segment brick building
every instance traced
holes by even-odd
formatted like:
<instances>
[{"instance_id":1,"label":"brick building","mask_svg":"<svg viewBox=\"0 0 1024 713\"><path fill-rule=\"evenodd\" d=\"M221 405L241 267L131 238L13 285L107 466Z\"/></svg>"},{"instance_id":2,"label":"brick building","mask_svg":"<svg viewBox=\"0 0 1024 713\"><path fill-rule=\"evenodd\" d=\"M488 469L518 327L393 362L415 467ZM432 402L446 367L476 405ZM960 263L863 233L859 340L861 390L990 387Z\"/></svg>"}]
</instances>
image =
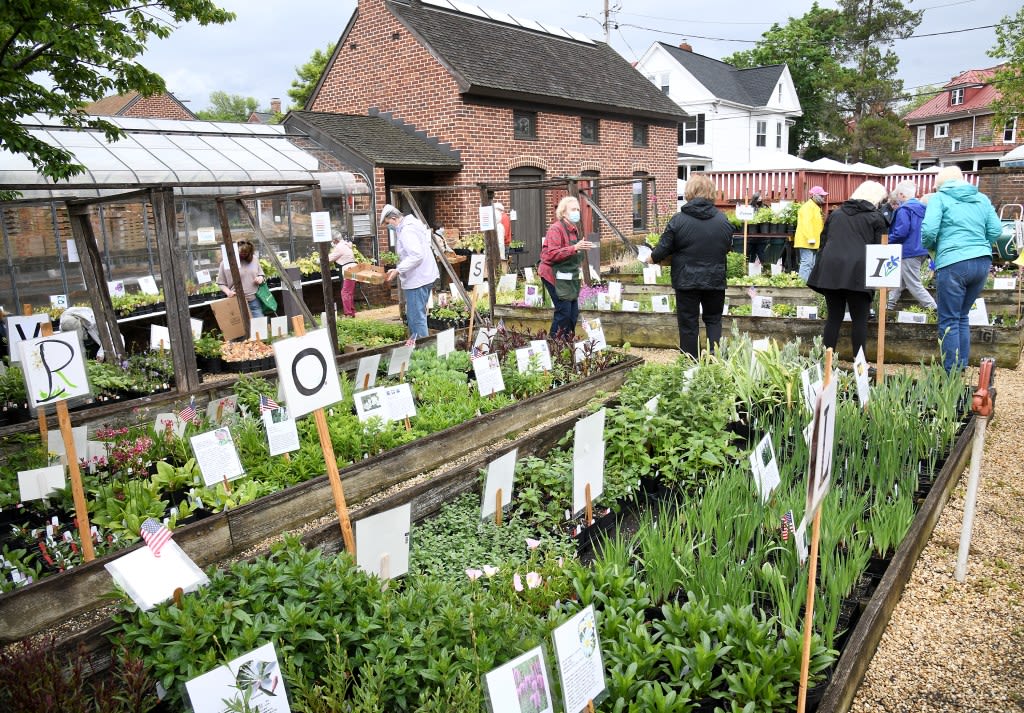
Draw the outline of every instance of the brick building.
<instances>
[{"instance_id":1,"label":"brick building","mask_svg":"<svg viewBox=\"0 0 1024 713\"><path fill-rule=\"evenodd\" d=\"M616 185L599 188L598 204L623 232L649 228L649 182L632 182L635 176L653 176L667 210L675 209L677 125L687 115L607 45L567 31L462 4L457 9L443 0L360 0L303 112L292 112L284 123L310 129L318 113L377 118L381 132L386 122L426 144L424 151L445 165L433 166L393 155L390 162L372 161L370 177L377 207L390 200L392 185L446 186L508 183L570 176L620 178ZM526 260L534 261L560 191L532 189L500 192L494 197L516 212L513 235L526 243ZM423 194L424 211L437 227L478 230L478 190ZM364 144L338 131L333 138L359 153Z\"/></svg>"},{"instance_id":2,"label":"brick building","mask_svg":"<svg viewBox=\"0 0 1024 713\"><path fill-rule=\"evenodd\" d=\"M932 99L903 117L912 134L911 154L913 167L919 169L932 166L957 165L967 171L999 166L999 159L1021 143L1017 118L998 126L994 125L994 112L990 105L1001 96L991 81L999 66L987 69L968 70L953 78Z\"/></svg>"},{"instance_id":3,"label":"brick building","mask_svg":"<svg viewBox=\"0 0 1024 713\"><path fill-rule=\"evenodd\" d=\"M135 92L126 94L109 96L85 106L84 111L88 114L96 116L119 116L137 118L197 120L196 115L192 112L179 100L170 93L163 93L147 97Z\"/></svg>"}]
</instances>

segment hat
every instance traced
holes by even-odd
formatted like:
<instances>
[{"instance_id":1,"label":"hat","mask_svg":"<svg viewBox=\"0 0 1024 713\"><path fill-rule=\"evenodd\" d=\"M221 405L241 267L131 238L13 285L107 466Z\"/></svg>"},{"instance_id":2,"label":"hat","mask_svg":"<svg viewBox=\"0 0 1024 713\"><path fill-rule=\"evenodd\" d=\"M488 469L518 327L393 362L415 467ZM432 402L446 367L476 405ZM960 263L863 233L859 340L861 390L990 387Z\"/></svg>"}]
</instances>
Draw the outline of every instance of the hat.
<instances>
[{"instance_id":1,"label":"hat","mask_svg":"<svg viewBox=\"0 0 1024 713\"><path fill-rule=\"evenodd\" d=\"M504 207L502 203L500 202L494 202L493 205L494 209L498 211L504 212Z\"/></svg>"},{"instance_id":2,"label":"hat","mask_svg":"<svg viewBox=\"0 0 1024 713\"><path fill-rule=\"evenodd\" d=\"M398 215L402 215L396 207L389 203L384 206L381 211L379 223L384 224L387 218L393 213Z\"/></svg>"},{"instance_id":3,"label":"hat","mask_svg":"<svg viewBox=\"0 0 1024 713\"><path fill-rule=\"evenodd\" d=\"M828 194L823 187L819 186L812 186L809 191L809 195L827 196Z\"/></svg>"}]
</instances>

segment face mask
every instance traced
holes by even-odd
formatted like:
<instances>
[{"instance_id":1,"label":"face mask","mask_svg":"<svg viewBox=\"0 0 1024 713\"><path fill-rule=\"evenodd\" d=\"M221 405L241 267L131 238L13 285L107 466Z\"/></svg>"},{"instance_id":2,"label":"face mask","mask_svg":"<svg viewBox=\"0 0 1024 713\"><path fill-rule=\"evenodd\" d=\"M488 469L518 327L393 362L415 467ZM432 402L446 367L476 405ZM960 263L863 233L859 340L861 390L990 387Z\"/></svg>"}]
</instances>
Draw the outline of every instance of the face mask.
<instances>
[{"instance_id":1,"label":"face mask","mask_svg":"<svg viewBox=\"0 0 1024 713\"><path fill-rule=\"evenodd\" d=\"M579 210L571 210L568 214L568 218L571 222L576 223L580 222L581 214Z\"/></svg>"}]
</instances>

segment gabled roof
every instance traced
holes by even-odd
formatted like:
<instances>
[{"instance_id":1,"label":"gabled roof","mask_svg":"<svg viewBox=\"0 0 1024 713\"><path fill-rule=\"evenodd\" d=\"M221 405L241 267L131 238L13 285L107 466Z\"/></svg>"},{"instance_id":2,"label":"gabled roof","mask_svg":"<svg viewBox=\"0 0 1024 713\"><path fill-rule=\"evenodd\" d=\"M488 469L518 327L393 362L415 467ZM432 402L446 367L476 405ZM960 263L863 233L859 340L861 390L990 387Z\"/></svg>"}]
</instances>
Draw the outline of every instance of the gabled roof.
<instances>
[{"instance_id":1,"label":"gabled roof","mask_svg":"<svg viewBox=\"0 0 1024 713\"><path fill-rule=\"evenodd\" d=\"M943 86L947 89L962 86L986 84L991 80L995 72L1003 66L999 65L995 67L984 69L973 69L963 72L952 79Z\"/></svg>"},{"instance_id":2,"label":"gabled roof","mask_svg":"<svg viewBox=\"0 0 1024 713\"><path fill-rule=\"evenodd\" d=\"M713 94L720 99L747 106L766 106L785 68L785 64L769 65L744 69L662 42L660 44L671 56Z\"/></svg>"},{"instance_id":3,"label":"gabled roof","mask_svg":"<svg viewBox=\"0 0 1024 713\"><path fill-rule=\"evenodd\" d=\"M994 102L1000 98L1001 94L995 86L989 83L999 66L986 69L968 70L955 77L943 86L943 90L939 92L924 104L903 116L903 120L907 123L956 115L979 114L978 109L986 109ZM970 92L963 104L950 105L950 90L954 88L982 85L980 89Z\"/></svg>"},{"instance_id":4,"label":"gabled roof","mask_svg":"<svg viewBox=\"0 0 1024 713\"><path fill-rule=\"evenodd\" d=\"M463 167L458 152L420 132L380 115L372 116L363 116L304 111L290 111L285 124L291 127L296 123L321 143L329 139L362 158L369 164L388 169L402 169L459 170Z\"/></svg>"},{"instance_id":5,"label":"gabled roof","mask_svg":"<svg viewBox=\"0 0 1024 713\"><path fill-rule=\"evenodd\" d=\"M148 99L135 91L124 94L107 96L82 108L87 114L95 116L127 116L128 111L135 105ZM152 99L166 98L175 104L188 118L197 119L194 113L172 94L168 92L150 97ZM182 118L177 116L166 116L152 115L147 118L158 118L177 119Z\"/></svg>"},{"instance_id":6,"label":"gabled roof","mask_svg":"<svg viewBox=\"0 0 1024 713\"><path fill-rule=\"evenodd\" d=\"M610 46L564 32L556 33L538 24L515 20L511 16L495 13L496 20L476 8L460 4L467 12L456 11L451 5L434 0L387 0L386 7L448 68L463 94L591 110L675 122L685 119L686 113L655 87Z\"/></svg>"}]
</instances>

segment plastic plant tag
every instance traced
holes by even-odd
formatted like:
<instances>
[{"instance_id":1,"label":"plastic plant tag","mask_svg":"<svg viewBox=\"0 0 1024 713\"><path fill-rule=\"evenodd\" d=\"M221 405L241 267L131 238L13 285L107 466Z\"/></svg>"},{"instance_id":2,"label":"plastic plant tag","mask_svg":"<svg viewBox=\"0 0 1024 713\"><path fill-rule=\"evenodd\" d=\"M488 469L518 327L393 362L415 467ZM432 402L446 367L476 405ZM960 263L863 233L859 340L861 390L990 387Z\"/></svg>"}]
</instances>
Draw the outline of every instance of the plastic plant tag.
<instances>
[{"instance_id":1,"label":"plastic plant tag","mask_svg":"<svg viewBox=\"0 0 1024 713\"><path fill-rule=\"evenodd\" d=\"M578 712L584 710L589 702L594 701L605 692L606 685L595 611L593 605L589 605L554 630L552 634L556 663L562 690L564 710Z\"/></svg>"},{"instance_id":2,"label":"plastic plant tag","mask_svg":"<svg viewBox=\"0 0 1024 713\"><path fill-rule=\"evenodd\" d=\"M375 386L377 372L378 372L381 354L369 355L371 356L362 357L359 361L354 386L354 391L357 392L372 388Z\"/></svg>"},{"instance_id":3,"label":"plastic plant tag","mask_svg":"<svg viewBox=\"0 0 1024 713\"><path fill-rule=\"evenodd\" d=\"M513 488L514 474L517 458L517 449L514 449L491 461L488 465L484 486L481 505L481 519L493 518L496 512L496 499L497 491L501 489L502 503L502 508L506 507L511 503Z\"/></svg>"},{"instance_id":4,"label":"plastic plant tag","mask_svg":"<svg viewBox=\"0 0 1024 713\"><path fill-rule=\"evenodd\" d=\"M411 502L390 510L358 520L355 525L357 565L367 573L388 579L404 575L408 570L411 521Z\"/></svg>"},{"instance_id":5,"label":"plastic plant tag","mask_svg":"<svg viewBox=\"0 0 1024 713\"><path fill-rule=\"evenodd\" d=\"M603 492L604 476L604 459L605 449L604 436L605 408L577 422L574 431L573 462L573 513L579 513L586 507L586 485L590 485L591 501L596 501Z\"/></svg>"},{"instance_id":6,"label":"plastic plant tag","mask_svg":"<svg viewBox=\"0 0 1024 713\"><path fill-rule=\"evenodd\" d=\"M755 447L749 457L755 482L763 504L767 503L773 491L781 483L778 466L770 434L766 434Z\"/></svg>"}]
</instances>

